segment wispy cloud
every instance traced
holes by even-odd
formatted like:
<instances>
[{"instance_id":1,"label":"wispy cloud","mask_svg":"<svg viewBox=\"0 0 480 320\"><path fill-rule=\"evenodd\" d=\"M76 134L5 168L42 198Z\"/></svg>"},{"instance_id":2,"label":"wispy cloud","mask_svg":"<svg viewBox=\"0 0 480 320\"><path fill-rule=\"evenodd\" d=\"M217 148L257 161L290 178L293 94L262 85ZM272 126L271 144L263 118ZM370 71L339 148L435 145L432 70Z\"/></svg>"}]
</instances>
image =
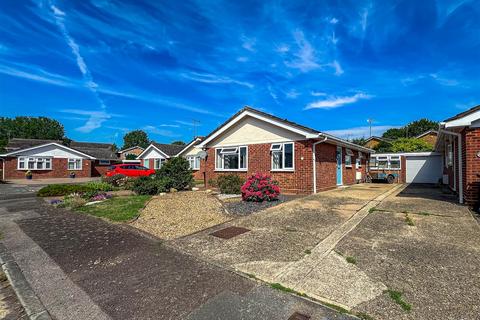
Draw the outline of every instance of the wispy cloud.
<instances>
[{"instance_id":1,"label":"wispy cloud","mask_svg":"<svg viewBox=\"0 0 480 320\"><path fill-rule=\"evenodd\" d=\"M458 81L455 79L453 79L445 77L442 76L437 73L432 73L431 72L430 77L435 80L440 84L444 86L455 86L459 85L459 81Z\"/></svg>"},{"instance_id":2,"label":"wispy cloud","mask_svg":"<svg viewBox=\"0 0 480 320\"><path fill-rule=\"evenodd\" d=\"M354 103L358 101L372 98L372 96L364 93L357 93L353 96L349 96L337 97L337 96L326 98L328 99L313 102L309 103L303 110L314 109L331 109L340 107L345 105Z\"/></svg>"},{"instance_id":3,"label":"wispy cloud","mask_svg":"<svg viewBox=\"0 0 480 320\"><path fill-rule=\"evenodd\" d=\"M257 50L255 49L256 39L254 38L249 38L244 35L241 36L242 47L247 50L251 52L255 52Z\"/></svg>"},{"instance_id":4,"label":"wispy cloud","mask_svg":"<svg viewBox=\"0 0 480 320\"><path fill-rule=\"evenodd\" d=\"M65 87L74 87L79 85L78 81L65 77L55 74L50 73L40 68L35 68L35 70L22 70L3 65L0 65L0 73L15 77L53 85Z\"/></svg>"},{"instance_id":5,"label":"wispy cloud","mask_svg":"<svg viewBox=\"0 0 480 320\"><path fill-rule=\"evenodd\" d=\"M323 92L313 91L310 93L312 96L327 96L327 93Z\"/></svg>"},{"instance_id":6,"label":"wispy cloud","mask_svg":"<svg viewBox=\"0 0 480 320\"><path fill-rule=\"evenodd\" d=\"M307 72L316 69L320 68L320 66L317 62L317 59L315 55L315 51L313 47L309 41L307 41L303 32L299 30L296 30L293 35L296 43L298 47L298 51L294 54L295 58L291 61L286 61L285 64L289 67L298 69L303 72Z\"/></svg>"},{"instance_id":7,"label":"wispy cloud","mask_svg":"<svg viewBox=\"0 0 480 320\"><path fill-rule=\"evenodd\" d=\"M180 120L176 120L173 122L175 122L182 125L187 126L201 126L201 122L200 124L197 120L195 123L193 121L191 122Z\"/></svg>"},{"instance_id":8,"label":"wispy cloud","mask_svg":"<svg viewBox=\"0 0 480 320\"><path fill-rule=\"evenodd\" d=\"M220 76L212 74L204 73L191 72L189 73L182 73L181 76L187 79L195 81L204 83L221 84L236 84L242 86L248 87L253 89L254 85L248 82L241 81L237 80L224 76Z\"/></svg>"},{"instance_id":9,"label":"wispy cloud","mask_svg":"<svg viewBox=\"0 0 480 320\"><path fill-rule=\"evenodd\" d=\"M299 95L300 97L301 93L294 89L289 90L286 94L285 93L286 98L291 99L296 99Z\"/></svg>"},{"instance_id":10,"label":"wispy cloud","mask_svg":"<svg viewBox=\"0 0 480 320\"><path fill-rule=\"evenodd\" d=\"M151 125L147 125L142 128L142 129L147 132L149 133L167 137L180 137L181 135L170 130L161 129L157 127Z\"/></svg>"},{"instance_id":11,"label":"wispy cloud","mask_svg":"<svg viewBox=\"0 0 480 320\"><path fill-rule=\"evenodd\" d=\"M335 75L337 75L338 76L343 74L344 72L340 64L337 60L334 60L330 65L335 71Z\"/></svg>"},{"instance_id":12,"label":"wispy cloud","mask_svg":"<svg viewBox=\"0 0 480 320\"><path fill-rule=\"evenodd\" d=\"M271 85L269 84L267 87L268 92L269 94L275 102L275 103L279 104L278 97L278 96Z\"/></svg>"},{"instance_id":13,"label":"wispy cloud","mask_svg":"<svg viewBox=\"0 0 480 320\"><path fill-rule=\"evenodd\" d=\"M74 130L84 133L88 133L96 129L101 127L104 122L116 115L109 114L104 111L90 111L78 109L64 109L59 112L77 115L85 116L86 121L84 125L77 128Z\"/></svg>"},{"instance_id":14,"label":"wispy cloud","mask_svg":"<svg viewBox=\"0 0 480 320\"><path fill-rule=\"evenodd\" d=\"M325 131L325 132L341 138L350 139L357 138L370 137L370 126L360 126L358 127L349 128L343 129L329 130ZM379 136L388 129L400 127L399 126L387 125L381 126L372 126L372 135Z\"/></svg>"},{"instance_id":15,"label":"wispy cloud","mask_svg":"<svg viewBox=\"0 0 480 320\"><path fill-rule=\"evenodd\" d=\"M53 1L49 1L54 19L62 34L67 44L70 48L76 60L77 65L82 75L85 82L85 86L93 93L102 111L91 113L86 123L82 126L75 129L80 132L88 133L102 126L102 123L109 119L111 117L103 110L106 110L106 106L103 100L100 96L97 90L98 86L94 81L90 71L85 61L80 52L80 49L77 43L68 31L65 22L66 14L64 12L54 5Z\"/></svg>"}]
</instances>

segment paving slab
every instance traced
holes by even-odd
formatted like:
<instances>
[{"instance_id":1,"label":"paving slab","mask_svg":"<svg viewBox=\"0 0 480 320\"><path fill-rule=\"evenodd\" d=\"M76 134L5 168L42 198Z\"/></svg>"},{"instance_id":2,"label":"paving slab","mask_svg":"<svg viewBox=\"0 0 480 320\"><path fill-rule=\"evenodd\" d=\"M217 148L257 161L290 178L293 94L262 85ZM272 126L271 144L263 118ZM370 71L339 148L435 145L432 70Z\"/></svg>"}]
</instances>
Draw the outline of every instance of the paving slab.
<instances>
[{"instance_id":1,"label":"paving slab","mask_svg":"<svg viewBox=\"0 0 480 320\"><path fill-rule=\"evenodd\" d=\"M372 300L358 305L354 310L367 313L377 319L479 319L480 307L480 229L478 224L472 217L467 207L456 204L452 198L447 199L441 189L425 186L410 186L402 192L383 201L379 207L387 211L377 211L369 215L346 237L337 245L336 250L345 255L354 256L357 262L356 266L371 278L383 283L390 289L403 292L403 299L412 306L411 312L406 312L385 293ZM409 217L413 220L414 226L406 224L404 212L428 212L430 215L415 214L409 213Z\"/></svg>"}]
</instances>

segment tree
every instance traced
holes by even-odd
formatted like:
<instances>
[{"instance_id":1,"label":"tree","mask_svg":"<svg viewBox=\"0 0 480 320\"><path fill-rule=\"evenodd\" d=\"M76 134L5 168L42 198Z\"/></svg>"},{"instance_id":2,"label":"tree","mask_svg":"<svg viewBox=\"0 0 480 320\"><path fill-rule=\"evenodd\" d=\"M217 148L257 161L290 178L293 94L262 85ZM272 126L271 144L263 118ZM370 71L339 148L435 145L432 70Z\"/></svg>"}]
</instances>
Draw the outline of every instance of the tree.
<instances>
[{"instance_id":1,"label":"tree","mask_svg":"<svg viewBox=\"0 0 480 320\"><path fill-rule=\"evenodd\" d=\"M367 140L363 137L361 138L355 138L350 141L353 143L361 146L365 145L366 141Z\"/></svg>"},{"instance_id":2,"label":"tree","mask_svg":"<svg viewBox=\"0 0 480 320\"><path fill-rule=\"evenodd\" d=\"M433 121L425 118L418 120L412 122L407 125L405 129L406 129L407 137L415 137L429 130L438 130L438 122Z\"/></svg>"},{"instance_id":3,"label":"tree","mask_svg":"<svg viewBox=\"0 0 480 320\"><path fill-rule=\"evenodd\" d=\"M125 157L126 160L136 160L137 156L138 155L132 154L127 154Z\"/></svg>"},{"instance_id":4,"label":"tree","mask_svg":"<svg viewBox=\"0 0 480 320\"><path fill-rule=\"evenodd\" d=\"M59 122L57 120L45 117L34 117L21 116L13 118L0 117L0 148L2 151L7 144L9 139L14 138L34 139L57 140L61 140L66 139L63 125Z\"/></svg>"},{"instance_id":5,"label":"tree","mask_svg":"<svg viewBox=\"0 0 480 320\"><path fill-rule=\"evenodd\" d=\"M148 137L145 131L141 130L135 130L125 134L123 140L124 140L124 144L122 148L122 149L131 148L129 147L139 146L143 148L144 148L148 147L149 143Z\"/></svg>"},{"instance_id":6,"label":"tree","mask_svg":"<svg viewBox=\"0 0 480 320\"><path fill-rule=\"evenodd\" d=\"M392 149L392 144L388 142L382 141L380 141L373 149L377 152L381 153L385 153L392 152L391 147Z\"/></svg>"},{"instance_id":7,"label":"tree","mask_svg":"<svg viewBox=\"0 0 480 320\"><path fill-rule=\"evenodd\" d=\"M413 138L401 138L392 142L391 147L391 152L415 152L432 151L433 147L431 145L424 141L419 139Z\"/></svg>"},{"instance_id":8,"label":"tree","mask_svg":"<svg viewBox=\"0 0 480 320\"><path fill-rule=\"evenodd\" d=\"M401 127L403 128L393 128L389 129L383 133L382 137L385 138L393 140L400 138L405 138L406 136L406 132L405 127Z\"/></svg>"},{"instance_id":9,"label":"tree","mask_svg":"<svg viewBox=\"0 0 480 320\"><path fill-rule=\"evenodd\" d=\"M171 143L171 144L176 145L186 145L186 143L182 141L174 141L172 142Z\"/></svg>"}]
</instances>

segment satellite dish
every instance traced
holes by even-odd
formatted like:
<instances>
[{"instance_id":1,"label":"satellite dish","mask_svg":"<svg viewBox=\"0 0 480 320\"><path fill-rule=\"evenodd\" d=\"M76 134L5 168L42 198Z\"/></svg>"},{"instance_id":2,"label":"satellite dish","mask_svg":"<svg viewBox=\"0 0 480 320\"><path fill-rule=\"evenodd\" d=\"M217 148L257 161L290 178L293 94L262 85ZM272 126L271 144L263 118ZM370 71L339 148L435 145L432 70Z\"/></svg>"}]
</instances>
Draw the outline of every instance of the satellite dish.
<instances>
[{"instance_id":1,"label":"satellite dish","mask_svg":"<svg viewBox=\"0 0 480 320\"><path fill-rule=\"evenodd\" d=\"M206 151L202 150L198 152L197 155L198 156L202 159L205 159L207 156L208 155Z\"/></svg>"}]
</instances>

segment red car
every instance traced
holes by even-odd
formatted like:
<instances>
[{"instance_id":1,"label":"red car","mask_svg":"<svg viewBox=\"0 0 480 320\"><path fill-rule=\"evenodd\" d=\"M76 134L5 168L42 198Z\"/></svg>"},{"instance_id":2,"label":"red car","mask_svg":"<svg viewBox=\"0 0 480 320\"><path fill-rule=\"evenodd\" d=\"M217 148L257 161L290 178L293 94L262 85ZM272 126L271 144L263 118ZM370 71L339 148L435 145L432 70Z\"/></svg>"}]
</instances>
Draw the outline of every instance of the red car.
<instances>
[{"instance_id":1,"label":"red car","mask_svg":"<svg viewBox=\"0 0 480 320\"><path fill-rule=\"evenodd\" d=\"M107 178L108 177L113 176L117 174L121 174L129 177L133 177L150 176L156 173L154 169L150 169L143 166L131 164L119 164L117 165L112 165L106 173Z\"/></svg>"}]
</instances>

